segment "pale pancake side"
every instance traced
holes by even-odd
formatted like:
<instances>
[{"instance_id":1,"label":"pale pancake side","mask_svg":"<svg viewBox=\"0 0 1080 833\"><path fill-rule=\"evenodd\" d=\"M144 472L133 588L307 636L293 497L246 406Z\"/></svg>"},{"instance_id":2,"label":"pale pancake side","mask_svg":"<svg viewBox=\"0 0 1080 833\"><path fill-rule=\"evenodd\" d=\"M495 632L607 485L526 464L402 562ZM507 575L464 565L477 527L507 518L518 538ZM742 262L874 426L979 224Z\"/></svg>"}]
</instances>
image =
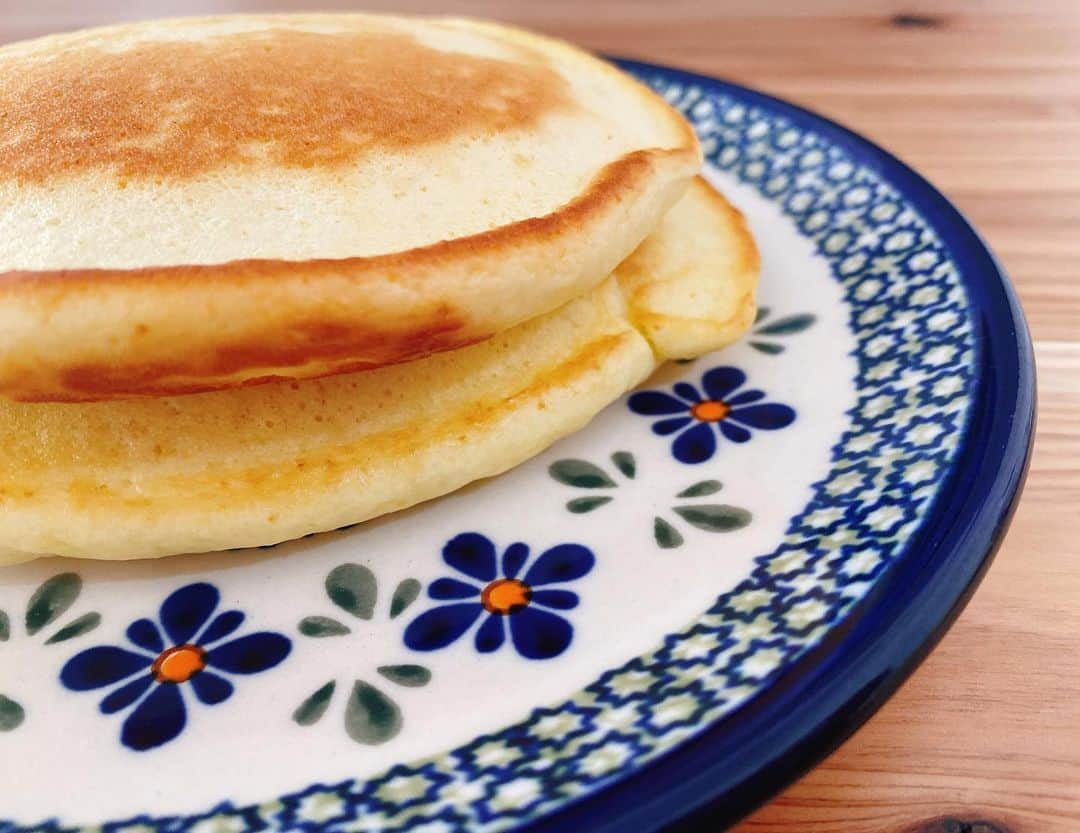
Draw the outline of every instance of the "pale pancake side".
<instances>
[{"instance_id":1,"label":"pale pancake side","mask_svg":"<svg viewBox=\"0 0 1080 833\"><path fill-rule=\"evenodd\" d=\"M663 358L693 357L735 343L750 327L756 314L756 290L760 266L759 253L742 214L701 177L695 179L682 199L666 214L654 232L615 271L637 327Z\"/></svg>"},{"instance_id":2,"label":"pale pancake side","mask_svg":"<svg viewBox=\"0 0 1080 833\"><path fill-rule=\"evenodd\" d=\"M613 277L584 297L476 345L369 372L181 397L72 404L0 403L0 558L11 563L49 553L105 559L124 559L269 544L357 522L424 501L515 466L589 421L599 410L650 374L663 359L685 356L687 344L662 325L663 308L677 309L680 326L715 335L693 341L696 351L722 346L734 334L726 322L747 320L739 311L754 292L745 263L729 254L754 250L740 216L703 184L695 184L680 204L681 224L664 223L657 233L668 239L637 252L677 252L670 274L664 261L653 256L650 278L624 264L632 285L657 284L628 304L619 280ZM722 306L699 303L700 315L684 308L681 298L710 299L715 293L730 300ZM653 346L634 324L647 319ZM738 261L738 274L724 272Z\"/></svg>"},{"instance_id":3,"label":"pale pancake side","mask_svg":"<svg viewBox=\"0 0 1080 833\"><path fill-rule=\"evenodd\" d=\"M88 400L216 389L279 377L305 378L390 364L469 344L555 308L595 286L638 244L679 196L701 161L690 125L660 99L609 65L560 42L500 26L469 21L362 15L224 17L143 23L57 36L0 48L0 289L0 394L24 400Z\"/></svg>"}]
</instances>

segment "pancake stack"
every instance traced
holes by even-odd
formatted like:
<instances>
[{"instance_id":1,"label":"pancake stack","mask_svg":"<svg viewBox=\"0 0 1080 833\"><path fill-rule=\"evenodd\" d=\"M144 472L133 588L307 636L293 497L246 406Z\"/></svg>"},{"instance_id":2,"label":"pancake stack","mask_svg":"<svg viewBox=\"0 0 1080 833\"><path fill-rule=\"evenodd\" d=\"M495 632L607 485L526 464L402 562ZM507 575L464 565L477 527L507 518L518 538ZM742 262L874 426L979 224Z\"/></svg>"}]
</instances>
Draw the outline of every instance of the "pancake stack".
<instances>
[{"instance_id":1,"label":"pancake stack","mask_svg":"<svg viewBox=\"0 0 1080 833\"><path fill-rule=\"evenodd\" d=\"M698 173L702 157L690 125L663 101L613 67L564 43L486 22L365 15L224 17L131 24L0 47L0 448L0 564L49 554L122 559L265 545L362 521L430 499L518 464L574 430L668 359L699 355L735 341L753 320L758 255L741 217Z\"/></svg>"}]
</instances>

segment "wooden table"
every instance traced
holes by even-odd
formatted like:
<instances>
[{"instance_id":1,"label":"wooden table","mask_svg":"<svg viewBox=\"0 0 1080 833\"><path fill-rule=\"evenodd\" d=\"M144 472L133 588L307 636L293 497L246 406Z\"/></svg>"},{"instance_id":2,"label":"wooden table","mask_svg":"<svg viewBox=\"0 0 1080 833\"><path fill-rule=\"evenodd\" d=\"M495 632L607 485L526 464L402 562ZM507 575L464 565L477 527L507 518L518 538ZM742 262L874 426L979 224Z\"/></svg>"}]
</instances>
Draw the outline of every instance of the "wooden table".
<instances>
[{"instance_id":1,"label":"wooden table","mask_svg":"<svg viewBox=\"0 0 1080 833\"><path fill-rule=\"evenodd\" d=\"M738 833L1070 833L1080 832L1080 0L913 0L909 3L848 0L654 0L648 3L607 0L443 0L368 3L366 8L452 12L501 18L557 34L598 50L672 64L727 77L798 102L861 131L914 165L952 197L987 237L1019 288L1035 340L1040 380L1040 416L1036 449L1024 500L990 575L950 634L890 703L831 758L737 828ZM0 41L109 21L164 14L301 8L309 4L284 0L162 0L137 4L116 0L0 0ZM312 0L310 8L355 8L350 0Z\"/></svg>"}]
</instances>

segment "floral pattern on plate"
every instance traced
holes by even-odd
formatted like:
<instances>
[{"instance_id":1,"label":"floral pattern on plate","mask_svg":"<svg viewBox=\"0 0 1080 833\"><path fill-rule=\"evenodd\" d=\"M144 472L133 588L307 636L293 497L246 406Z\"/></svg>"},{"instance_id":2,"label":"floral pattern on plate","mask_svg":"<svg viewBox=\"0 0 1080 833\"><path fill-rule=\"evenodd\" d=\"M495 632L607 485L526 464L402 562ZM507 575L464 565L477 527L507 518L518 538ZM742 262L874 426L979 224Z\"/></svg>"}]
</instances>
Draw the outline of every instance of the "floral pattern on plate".
<instances>
[{"instance_id":1,"label":"floral pattern on plate","mask_svg":"<svg viewBox=\"0 0 1080 833\"><path fill-rule=\"evenodd\" d=\"M33 593L27 603L22 623L27 637L35 637L65 614L77 601L82 591L83 581L77 573L68 572L55 575L43 582ZM90 632L99 626L103 618L98 611L90 611L76 617L45 638L44 645L54 645L77 637ZM19 728L26 720L26 710L22 703L0 691L0 732L8 732ZM0 608L0 644L12 639L13 629L11 616Z\"/></svg>"},{"instance_id":2,"label":"floral pattern on plate","mask_svg":"<svg viewBox=\"0 0 1080 833\"><path fill-rule=\"evenodd\" d=\"M470 532L456 535L443 548L443 560L462 577L437 578L428 588L429 598L444 603L425 612L410 623L404 634L405 644L415 651L433 651L447 646L461 637L480 619L481 623L474 636L475 649L481 653L491 653L503 646L508 628L513 646L522 657L535 660L551 659L567 650L573 637L573 627L567 619L554 611L568 611L578 606L579 596L560 585L583 578L592 568L596 558L589 549L579 544L560 544L543 551L519 578L529 559L530 547L521 541L510 544L498 562L495 544L481 533Z\"/></svg>"},{"instance_id":3,"label":"floral pattern on plate","mask_svg":"<svg viewBox=\"0 0 1080 833\"><path fill-rule=\"evenodd\" d=\"M789 426L796 418L795 410L785 404L765 402L766 394L758 389L740 390L747 380L746 373L735 367L724 366L711 369L701 377L700 389L686 380L673 384L673 394L655 390L639 391L629 396L628 407L636 414L662 418L652 424L652 431L659 436L677 435L671 446L672 455L682 463L699 464L711 459L717 449L717 434L731 442L741 444L749 441L752 436L750 429L777 430Z\"/></svg>"},{"instance_id":4,"label":"floral pattern on plate","mask_svg":"<svg viewBox=\"0 0 1080 833\"><path fill-rule=\"evenodd\" d=\"M362 678L356 678L352 683L344 708L343 726L346 733L354 742L367 745L378 745L390 741L401 731L404 721L402 710L396 701L380 687ZM378 581L373 571L364 565L347 562L332 569L325 579L324 586L329 601L359 622L369 621L374 617L378 604ZM338 679L331 679L307 696L292 714L292 719L301 726L312 726L320 721L330 706L338 688ZM426 686L431 680L431 671L425 666L412 663L397 663L378 666L375 670L383 679L395 685L412 688ZM335 617L323 615L308 615L299 622L298 629L302 635L313 638L341 637L353 634L352 628ZM392 596L388 612L388 619L396 619L416 600L421 588L420 581L408 577L397 584Z\"/></svg>"},{"instance_id":5,"label":"floral pattern on plate","mask_svg":"<svg viewBox=\"0 0 1080 833\"><path fill-rule=\"evenodd\" d=\"M752 522L753 514L745 508L728 504L706 503L697 499L713 495L722 490L722 483L713 479L706 479L692 484L676 493L675 498L682 499L683 503L669 507L674 514L697 529L709 532L729 532L744 528ZM602 467L583 459L559 459L549 466L548 473L556 481L580 490L609 492L620 484ZM680 548L686 540L670 519L658 514L653 517L653 537L657 546L663 549ZM589 495L570 499L565 505L568 511L575 514L589 513L612 502L616 497L610 493ZM619 476L629 481L635 480L637 473L637 464L634 455L627 451L617 451L610 456Z\"/></svg>"},{"instance_id":6,"label":"floral pattern on plate","mask_svg":"<svg viewBox=\"0 0 1080 833\"><path fill-rule=\"evenodd\" d=\"M144 751L172 741L182 732L188 720L183 690L188 687L196 699L208 707L222 703L232 697L235 688L228 675L250 675L273 668L288 656L292 643L283 635L271 632L257 632L227 640L244 623L245 615L237 609L214 614L221 597L216 587L204 582L186 585L170 595L160 606L158 622L145 617L132 622L125 633L131 646L102 645L89 648L72 657L62 668L59 678L66 688L78 692L112 688L99 703L101 714L108 715L131 709L121 728L120 742L133 750Z\"/></svg>"}]
</instances>

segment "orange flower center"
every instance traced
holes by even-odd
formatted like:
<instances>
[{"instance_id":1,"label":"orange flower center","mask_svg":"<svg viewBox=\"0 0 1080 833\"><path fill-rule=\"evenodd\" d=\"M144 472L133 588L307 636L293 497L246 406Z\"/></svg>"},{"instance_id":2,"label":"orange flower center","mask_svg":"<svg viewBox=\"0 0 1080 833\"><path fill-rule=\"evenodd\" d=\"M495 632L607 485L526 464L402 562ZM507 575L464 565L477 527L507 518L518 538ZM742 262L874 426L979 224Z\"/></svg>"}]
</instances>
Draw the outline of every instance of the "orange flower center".
<instances>
[{"instance_id":1,"label":"orange flower center","mask_svg":"<svg viewBox=\"0 0 1080 833\"><path fill-rule=\"evenodd\" d=\"M487 611L500 615L506 615L527 606L531 599L531 587L516 579L499 579L488 584L481 593L481 601Z\"/></svg>"},{"instance_id":2,"label":"orange flower center","mask_svg":"<svg viewBox=\"0 0 1080 833\"><path fill-rule=\"evenodd\" d=\"M197 645L185 644L166 649L153 663L152 672L158 682L184 683L206 667L206 652Z\"/></svg>"},{"instance_id":3,"label":"orange flower center","mask_svg":"<svg viewBox=\"0 0 1080 833\"><path fill-rule=\"evenodd\" d=\"M693 417L699 421L708 422L717 422L726 418L730 411L730 407L722 401L718 400L704 400L696 404L690 409Z\"/></svg>"}]
</instances>

